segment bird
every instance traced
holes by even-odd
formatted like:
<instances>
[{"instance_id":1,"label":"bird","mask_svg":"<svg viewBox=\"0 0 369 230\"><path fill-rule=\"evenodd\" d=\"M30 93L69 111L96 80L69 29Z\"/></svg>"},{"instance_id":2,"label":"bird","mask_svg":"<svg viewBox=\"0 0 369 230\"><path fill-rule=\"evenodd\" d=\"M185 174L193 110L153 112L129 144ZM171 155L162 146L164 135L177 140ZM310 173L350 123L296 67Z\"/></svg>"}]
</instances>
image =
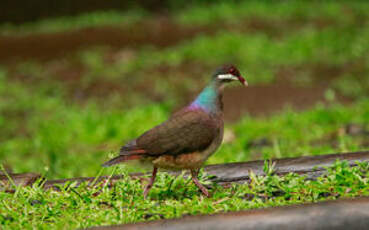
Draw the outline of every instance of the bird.
<instances>
[{"instance_id":1,"label":"bird","mask_svg":"<svg viewBox=\"0 0 369 230\"><path fill-rule=\"evenodd\" d=\"M226 64L216 69L208 84L192 102L187 106L174 113L167 120L147 131L137 138L128 142L121 148L118 156L104 163L102 166L106 167L133 160L137 160L149 162L153 165L152 175L148 183L144 189L144 199L146 199L155 181L158 169L190 170L192 179L194 183L206 197L210 197L209 193L205 186L200 183L198 179L198 174L205 161L215 152L222 143L224 126L223 115L223 105L222 98L224 86L229 82L238 81L244 86L248 85L247 81L241 76L240 72L234 65Z\"/></svg>"}]
</instances>

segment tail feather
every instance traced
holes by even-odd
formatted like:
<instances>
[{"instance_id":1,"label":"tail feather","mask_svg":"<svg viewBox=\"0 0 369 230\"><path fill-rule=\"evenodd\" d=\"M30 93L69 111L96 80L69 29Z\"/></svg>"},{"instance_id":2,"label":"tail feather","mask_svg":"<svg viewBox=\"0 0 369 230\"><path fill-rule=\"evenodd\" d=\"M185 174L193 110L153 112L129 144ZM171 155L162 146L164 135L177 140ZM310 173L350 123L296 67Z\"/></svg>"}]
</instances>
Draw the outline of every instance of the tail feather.
<instances>
[{"instance_id":1,"label":"tail feather","mask_svg":"<svg viewBox=\"0 0 369 230\"><path fill-rule=\"evenodd\" d=\"M134 150L138 150L140 149L136 144L136 140L133 140L127 143L123 146L121 147L120 152L123 153L128 151L129 152Z\"/></svg>"},{"instance_id":2,"label":"tail feather","mask_svg":"<svg viewBox=\"0 0 369 230\"><path fill-rule=\"evenodd\" d=\"M127 161L133 160L137 160L141 158L146 152L146 151L140 148L136 145L136 140L132 140L122 147L121 147L119 156L116 157L106 162L101 166L106 167L110 166Z\"/></svg>"},{"instance_id":3,"label":"tail feather","mask_svg":"<svg viewBox=\"0 0 369 230\"><path fill-rule=\"evenodd\" d=\"M146 153L146 151L141 149L129 150L122 150L121 148L120 155L125 155L125 156L138 154L142 154Z\"/></svg>"},{"instance_id":4,"label":"tail feather","mask_svg":"<svg viewBox=\"0 0 369 230\"><path fill-rule=\"evenodd\" d=\"M141 158L142 156L135 154L131 155L120 155L108 161L101 165L104 167L107 167L117 164L127 161L133 160L137 160Z\"/></svg>"}]
</instances>

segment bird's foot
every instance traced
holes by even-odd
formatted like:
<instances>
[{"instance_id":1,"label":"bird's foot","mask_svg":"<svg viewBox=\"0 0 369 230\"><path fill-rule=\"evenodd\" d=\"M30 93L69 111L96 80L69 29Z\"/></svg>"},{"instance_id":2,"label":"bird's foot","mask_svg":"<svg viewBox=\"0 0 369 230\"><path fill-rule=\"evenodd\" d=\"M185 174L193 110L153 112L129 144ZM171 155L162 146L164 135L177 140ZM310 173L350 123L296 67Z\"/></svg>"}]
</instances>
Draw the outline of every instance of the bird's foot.
<instances>
[{"instance_id":1,"label":"bird's foot","mask_svg":"<svg viewBox=\"0 0 369 230\"><path fill-rule=\"evenodd\" d=\"M209 198L210 196L210 195L207 189L200 183L195 185L197 185L197 186L205 196Z\"/></svg>"},{"instance_id":2,"label":"bird's foot","mask_svg":"<svg viewBox=\"0 0 369 230\"><path fill-rule=\"evenodd\" d=\"M204 185L200 183L197 177L198 173L198 171L196 170L191 170L192 180L195 184L201 191L206 197L210 197L210 195L208 191Z\"/></svg>"}]
</instances>

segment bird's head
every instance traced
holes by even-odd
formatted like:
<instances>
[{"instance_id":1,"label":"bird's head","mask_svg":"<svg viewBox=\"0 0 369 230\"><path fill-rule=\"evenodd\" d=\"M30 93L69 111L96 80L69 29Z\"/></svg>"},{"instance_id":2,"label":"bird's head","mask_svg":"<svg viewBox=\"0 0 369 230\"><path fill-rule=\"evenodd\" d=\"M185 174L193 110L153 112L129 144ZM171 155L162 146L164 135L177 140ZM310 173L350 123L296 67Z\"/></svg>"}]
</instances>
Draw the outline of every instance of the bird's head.
<instances>
[{"instance_id":1,"label":"bird's head","mask_svg":"<svg viewBox=\"0 0 369 230\"><path fill-rule=\"evenodd\" d=\"M223 66L218 68L214 74L213 76L217 82L224 83L235 81L239 80L238 81L245 86L248 86L248 84L246 80L242 77L238 69L233 65L225 65Z\"/></svg>"}]
</instances>

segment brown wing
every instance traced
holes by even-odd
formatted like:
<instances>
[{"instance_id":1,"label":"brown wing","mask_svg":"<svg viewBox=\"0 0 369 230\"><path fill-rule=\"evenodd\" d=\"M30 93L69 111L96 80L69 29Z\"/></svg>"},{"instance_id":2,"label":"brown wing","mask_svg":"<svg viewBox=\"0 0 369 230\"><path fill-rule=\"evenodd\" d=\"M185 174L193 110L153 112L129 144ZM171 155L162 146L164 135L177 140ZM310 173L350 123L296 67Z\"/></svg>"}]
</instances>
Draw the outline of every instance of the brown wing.
<instances>
[{"instance_id":1,"label":"brown wing","mask_svg":"<svg viewBox=\"0 0 369 230\"><path fill-rule=\"evenodd\" d=\"M138 138L136 140L137 147L146 151L146 154L153 155L160 155L167 154L176 155L190 152L201 151L209 146L219 132L219 125L217 125L216 119L201 110L184 110L172 116L170 119L163 123L146 132Z\"/></svg>"}]
</instances>

